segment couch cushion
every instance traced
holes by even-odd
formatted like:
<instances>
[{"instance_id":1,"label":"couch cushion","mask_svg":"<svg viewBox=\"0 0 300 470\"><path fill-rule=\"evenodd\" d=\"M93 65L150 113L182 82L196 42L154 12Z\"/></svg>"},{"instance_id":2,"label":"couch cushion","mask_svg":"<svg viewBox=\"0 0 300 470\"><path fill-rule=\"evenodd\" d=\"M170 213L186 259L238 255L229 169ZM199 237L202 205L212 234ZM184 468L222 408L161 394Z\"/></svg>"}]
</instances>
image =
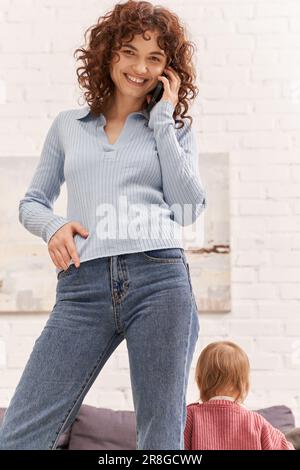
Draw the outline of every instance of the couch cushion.
<instances>
[{"instance_id":1,"label":"couch cushion","mask_svg":"<svg viewBox=\"0 0 300 470\"><path fill-rule=\"evenodd\" d=\"M71 426L69 426L69 428L64 432L60 435L56 448L57 450L62 449L67 449L69 445L69 443L71 432Z\"/></svg>"},{"instance_id":2,"label":"couch cushion","mask_svg":"<svg viewBox=\"0 0 300 470\"><path fill-rule=\"evenodd\" d=\"M295 428L295 419L291 409L289 407L282 405L277 405L279 406L274 406L262 409L256 410L256 412L260 414L275 427L284 433L285 433Z\"/></svg>"},{"instance_id":3,"label":"couch cushion","mask_svg":"<svg viewBox=\"0 0 300 470\"><path fill-rule=\"evenodd\" d=\"M295 428L285 434L286 439L291 442L294 446L296 450L300 450L300 428L298 427L296 428Z\"/></svg>"},{"instance_id":4,"label":"couch cushion","mask_svg":"<svg viewBox=\"0 0 300 470\"><path fill-rule=\"evenodd\" d=\"M135 413L132 411L113 410L104 408L99 408L88 405L82 405L78 414L72 426L68 450L136 450L136 430Z\"/></svg>"}]
</instances>

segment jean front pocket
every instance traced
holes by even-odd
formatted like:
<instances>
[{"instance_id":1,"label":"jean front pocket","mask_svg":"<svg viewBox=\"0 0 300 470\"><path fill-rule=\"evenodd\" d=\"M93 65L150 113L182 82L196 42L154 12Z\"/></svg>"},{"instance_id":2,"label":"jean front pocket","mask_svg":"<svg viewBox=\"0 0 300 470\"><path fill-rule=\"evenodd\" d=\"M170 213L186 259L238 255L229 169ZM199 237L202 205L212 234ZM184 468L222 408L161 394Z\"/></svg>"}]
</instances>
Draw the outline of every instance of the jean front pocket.
<instances>
[{"instance_id":1,"label":"jean front pocket","mask_svg":"<svg viewBox=\"0 0 300 470\"><path fill-rule=\"evenodd\" d=\"M162 263L178 263L182 262L182 254L183 250L180 248L162 248L164 249L159 249L149 250L141 252L144 258L148 261Z\"/></svg>"},{"instance_id":2,"label":"jean front pocket","mask_svg":"<svg viewBox=\"0 0 300 470\"><path fill-rule=\"evenodd\" d=\"M64 270L60 271L57 276L57 280L60 280L68 276L69 276L74 273L77 273L79 268L76 268L75 264L73 263L71 263L66 271Z\"/></svg>"}]
</instances>

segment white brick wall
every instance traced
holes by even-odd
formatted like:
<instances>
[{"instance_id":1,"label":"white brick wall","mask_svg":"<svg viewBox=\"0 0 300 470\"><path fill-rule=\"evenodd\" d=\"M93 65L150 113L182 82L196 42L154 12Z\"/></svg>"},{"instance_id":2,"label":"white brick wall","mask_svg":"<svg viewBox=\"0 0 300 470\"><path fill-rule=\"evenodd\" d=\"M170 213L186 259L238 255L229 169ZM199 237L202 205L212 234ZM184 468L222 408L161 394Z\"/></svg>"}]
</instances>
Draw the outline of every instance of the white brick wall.
<instances>
[{"instance_id":1,"label":"white brick wall","mask_svg":"<svg viewBox=\"0 0 300 470\"><path fill-rule=\"evenodd\" d=\"M193 362L194 366L201 349L211 341L224 338L234 340L248 351L252 366L252 388L246 404L253 408L281 404L291 406L300 426L300 323L299 319L300 307L300 205L299 200L300 158L300 4L298 0L190 0L162 2L177 12L184 20L198 48L197 62L200 93L197 104L194 108L201 152L229 152L231 161L232 292L232 312L224 315L200 315L201 334ZM46 131L54 114L65 108L77 105L78 92L72 53L82 43L84 30L113 5L112 1L76 0L0 0L0 120L0 156L38 155ZM6 406L16 385L35 339L46 321L46 316L32 315L0 315L0 405ZM133 409L126 347L124 342L109 360L85 399L85 403L116 408ZM188 391L188 402L198 399L192 368Z\"/></svg>"}]
</instances>

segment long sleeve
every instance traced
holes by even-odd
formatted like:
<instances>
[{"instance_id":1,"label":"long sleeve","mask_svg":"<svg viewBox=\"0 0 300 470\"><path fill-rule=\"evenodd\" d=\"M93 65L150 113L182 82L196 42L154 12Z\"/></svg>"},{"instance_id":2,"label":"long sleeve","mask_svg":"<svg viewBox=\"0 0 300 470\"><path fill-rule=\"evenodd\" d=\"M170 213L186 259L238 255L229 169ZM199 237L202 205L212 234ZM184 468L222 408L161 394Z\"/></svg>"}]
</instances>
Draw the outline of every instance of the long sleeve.
<instances>
[{"instance_id":1,"label":"long sleeve","mask_svg":"<svg viewBox=\"0 0 300 470\"><path fill-rule=\"evenodd\" d=\"M163 191L165 200L173 211L175 221L184 226L193 224L200 214L207 207L206 192L203 188L198 167L198 148L196 136L194 131L186 118L184 127L180 129L176 129L173 117L174 108L171 102L164 100L160 100L154 107L150 113L149 128L153 130L161 166L163 185Z\"/></svg>"},{"instance_id":2,"label":"long sleeve","mask_svg":"<svg viewBox=\"0 0 300 470\"><path fill-rule=\"evenodd\" d=\"M34 235L41 237L47 244L55 232L64 225L69 222L69 220L53 213L53 204L60 193L60 188L64 181L64 153L61 145L59 133L59 126L60 112L54 119L46 136L42 150L39 162L24 198L19 201L19 221L26 229Z\"/></svg>"},{"instance_id":3,"label":"long sleeve","mask_svg":"<svg viewBox=\"0 0 300 470\"><path fill-rule=\"evenodd\" d=\"M187 407L187 412L185 428L184 433L184 444L185 450L192 450L192 438L193 420L192 411L191 407Z\"/></svg>"},{"instance_id":4,"label":"long sleeve","mask_svg":"<svg viewBox=\"0 0 300 470\"><path fill-rule=\"evenodd\" d=\"M266 420L262 428L261 437L262 450L295 450L293 444L287 440L282 432L276 428L275 428L269 423Z\"/></svg>"}]
</instances>

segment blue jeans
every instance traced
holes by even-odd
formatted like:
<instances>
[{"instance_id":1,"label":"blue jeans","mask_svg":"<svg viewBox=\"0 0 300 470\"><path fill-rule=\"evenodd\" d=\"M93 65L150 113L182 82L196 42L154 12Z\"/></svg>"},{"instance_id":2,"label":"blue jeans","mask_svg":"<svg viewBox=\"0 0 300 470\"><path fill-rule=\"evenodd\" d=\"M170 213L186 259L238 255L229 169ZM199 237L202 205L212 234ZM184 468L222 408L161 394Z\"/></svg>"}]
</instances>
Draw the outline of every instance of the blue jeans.
<instances>
[{"instance_id":1,"label":"blue jeans","mask_svg":"<svg viewBox=\"0 0 300 470\"><path fill-rule=\"evenodd\" d=\"M6 411L0 431L0 449L55 449L60 435L72 424L87 393L111 354L125 338L127 342L133 400L136 419L136 448L141 449L161 450L184 449L184 432L186 417L186 393L191 363L199 331L198 314L185 253L182 248L168 248L92 259L81 263L78 269L72 263L67 270L58 273L56 292L56 302L40 335L37 339L13 396Z\"/></svg>"}]
</instances>

